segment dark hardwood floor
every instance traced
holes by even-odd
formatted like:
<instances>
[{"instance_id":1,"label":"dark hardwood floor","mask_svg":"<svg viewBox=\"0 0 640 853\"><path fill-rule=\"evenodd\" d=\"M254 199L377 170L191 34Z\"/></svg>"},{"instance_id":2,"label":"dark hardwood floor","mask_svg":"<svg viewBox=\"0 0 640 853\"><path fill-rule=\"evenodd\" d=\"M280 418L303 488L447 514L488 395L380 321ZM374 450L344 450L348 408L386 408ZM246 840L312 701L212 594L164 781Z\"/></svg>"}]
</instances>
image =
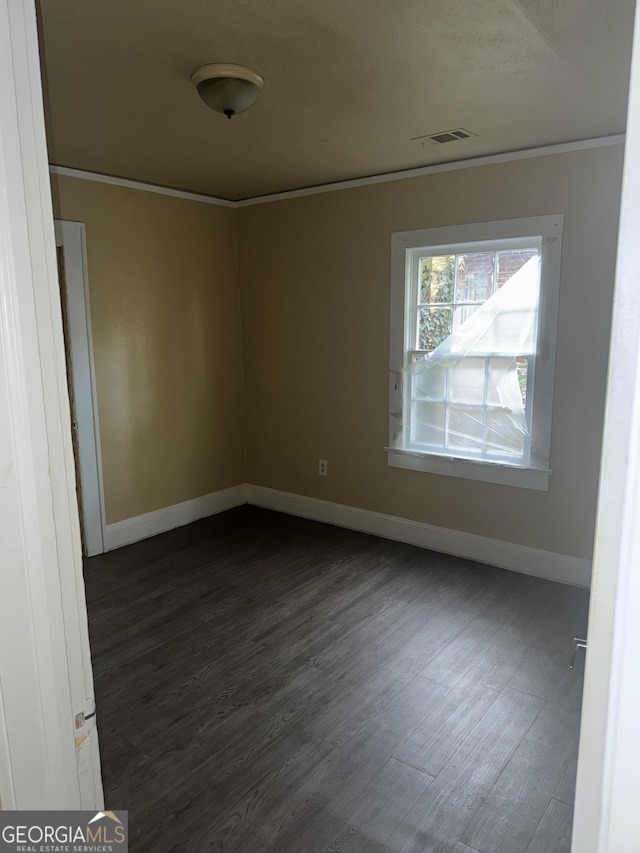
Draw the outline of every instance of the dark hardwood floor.
<instances>
[{"instance_id":1,"label":"dark hardwood floor","mask_svg":"<svg viewBox=\"0 0 640 853\"><path fill-rule=\"evenodd\" d=\"M128 809L132 852L217 851L311 853L346 851L350 853L560 853L569 852L582 679L581 669L567 670L574 636L585 635L587 592L357 533L249 507L243 507L87 561L85 569L106 803L110 809Z\"/></svg>"}]
</instances>

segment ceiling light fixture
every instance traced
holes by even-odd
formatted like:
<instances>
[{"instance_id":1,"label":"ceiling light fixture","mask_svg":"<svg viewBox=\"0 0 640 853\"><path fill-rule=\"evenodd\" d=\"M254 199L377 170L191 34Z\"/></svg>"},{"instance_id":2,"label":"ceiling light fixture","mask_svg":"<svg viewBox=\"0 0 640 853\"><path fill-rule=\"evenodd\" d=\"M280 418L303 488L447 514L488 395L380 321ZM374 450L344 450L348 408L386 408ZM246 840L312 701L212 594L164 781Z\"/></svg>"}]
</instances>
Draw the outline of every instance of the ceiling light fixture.
<instances>
[{"instance_id":1,"label":"ceiling light fixture","mask_svg":"<svg viewBox=\"0 0 640 853\"><path fill-rule=\"evenodd\" d=\"M197 68L191 73L191 80L205 104L212 109L225 115L230 119L237 113L243 112L254 104L263 85L264 81L261 75L253 69L240 65L219 63L203 65Z\"/></svg>"}]
</instances>

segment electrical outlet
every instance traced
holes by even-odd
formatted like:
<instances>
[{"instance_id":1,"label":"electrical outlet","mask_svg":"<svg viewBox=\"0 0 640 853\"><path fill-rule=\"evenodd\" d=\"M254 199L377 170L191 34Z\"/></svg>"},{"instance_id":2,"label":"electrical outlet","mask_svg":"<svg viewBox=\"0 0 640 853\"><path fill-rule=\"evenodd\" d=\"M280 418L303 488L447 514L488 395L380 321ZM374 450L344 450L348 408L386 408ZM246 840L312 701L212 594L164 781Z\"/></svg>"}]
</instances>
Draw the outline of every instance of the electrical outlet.
<instances>
[{"instance_id":1,"label":"electrical outlet","mask_svg":"<svg viewBox=\"0 0 640 853\"><path fill-rule=\"evenodd\" d=\"M328 474L328 464L327 460L324 460L320 459L319 462L319 475L322 476L326 477Z\"/></svg>"}]
</instances>

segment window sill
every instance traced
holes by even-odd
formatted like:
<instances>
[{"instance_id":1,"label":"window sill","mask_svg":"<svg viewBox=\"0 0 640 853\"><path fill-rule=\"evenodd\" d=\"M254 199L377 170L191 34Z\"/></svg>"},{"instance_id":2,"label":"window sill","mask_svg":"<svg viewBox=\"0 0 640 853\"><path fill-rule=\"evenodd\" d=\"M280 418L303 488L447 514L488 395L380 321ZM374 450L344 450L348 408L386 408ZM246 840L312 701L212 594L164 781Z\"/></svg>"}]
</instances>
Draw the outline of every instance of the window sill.
<instances>
[{"instance_id":1,"label":"window sill","mask_svg":"<svg viewBox=\"0 0 640 853\"><path fill-rule=\"evenodd\" d=\"M548 491L549 478L552 472L548 469L520 468L498 463L491 463L443 456L393 448L386 448L388 455L388 466L437 474L540 491Z\"/></svg>"}]
</instances>

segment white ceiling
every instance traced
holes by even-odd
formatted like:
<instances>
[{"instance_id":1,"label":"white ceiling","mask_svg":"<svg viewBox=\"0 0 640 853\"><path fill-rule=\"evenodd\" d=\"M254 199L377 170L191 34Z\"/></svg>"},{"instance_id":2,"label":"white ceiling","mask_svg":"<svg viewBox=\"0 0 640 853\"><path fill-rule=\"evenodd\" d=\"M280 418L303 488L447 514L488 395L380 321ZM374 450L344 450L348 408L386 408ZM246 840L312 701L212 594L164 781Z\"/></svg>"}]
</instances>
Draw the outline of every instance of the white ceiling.
<instances>
[{"instance_id":1,"label":"white ceiling","mask_svg":"<svg viewBox=\"0 0 640 853\"><path fill-rule=\"evenodd\" d=\"M452 160L624 132L634 1L626 0L298 0L40 0L40 10L46 106L51 163L236 199ZM206 108L189 81L191 69L208 62L233 62L256 67L266 80L256 106L230 121ZM478 137L442 146L422 146L410 138L456 127L471 129Z\"/></svg>"}]
</instances>

